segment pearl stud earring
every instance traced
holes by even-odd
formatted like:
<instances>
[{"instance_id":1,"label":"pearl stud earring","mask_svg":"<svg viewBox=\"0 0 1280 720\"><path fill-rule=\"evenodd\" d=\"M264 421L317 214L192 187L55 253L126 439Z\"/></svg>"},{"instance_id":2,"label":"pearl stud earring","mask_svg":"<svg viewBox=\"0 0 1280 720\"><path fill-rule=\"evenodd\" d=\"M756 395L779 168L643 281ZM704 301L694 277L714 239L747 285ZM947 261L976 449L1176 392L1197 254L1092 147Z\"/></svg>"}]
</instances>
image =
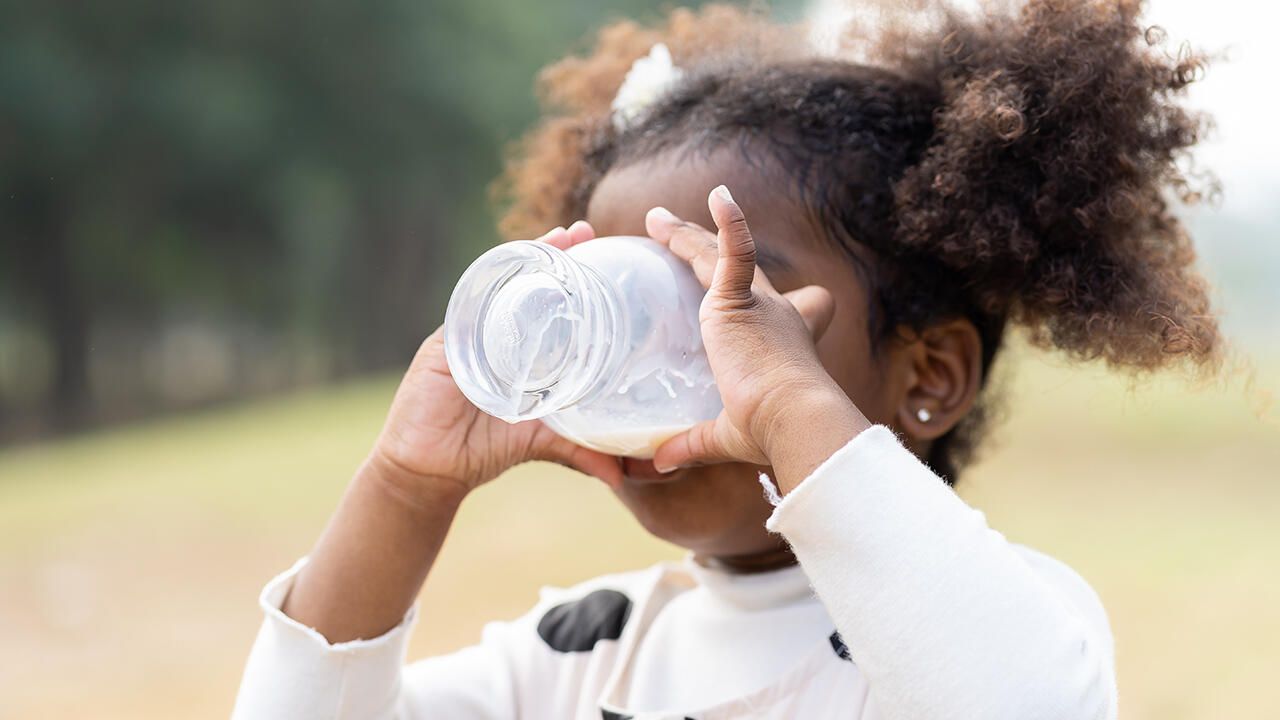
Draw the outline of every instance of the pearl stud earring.
<instances>
[{"instance_id":1,"label":"pearl stud earring","mask_svg":"<svg viewBox=\"0 0 1280 720\"><path fill-rule=\"evenodd\" d=\"M917 409L916 415L920 422L924 423L928 423L932 419L932 415L930 411L926 408L922 408Z\"/></svg>"}]
</instances>

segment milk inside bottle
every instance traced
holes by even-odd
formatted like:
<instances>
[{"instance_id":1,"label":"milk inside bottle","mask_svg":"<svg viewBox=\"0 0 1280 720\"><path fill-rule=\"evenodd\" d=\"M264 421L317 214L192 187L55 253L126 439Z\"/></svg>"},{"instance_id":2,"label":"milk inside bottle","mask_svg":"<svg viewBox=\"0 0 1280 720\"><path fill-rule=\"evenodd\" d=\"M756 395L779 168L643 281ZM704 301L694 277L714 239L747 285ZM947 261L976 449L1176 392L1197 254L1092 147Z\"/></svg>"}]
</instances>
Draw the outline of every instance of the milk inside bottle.
<instances>
[{"instance_id":1,"label":"milk inside bottle","mask_svg":"<svg viewBox=\"0 0 1280 720\"><path fill-rule=\"evenodd\" d=\"M451 373L465 396L481 410L512 423L539 417L554 431L575 443L610 454L648 459L663 441L701 421L714 418L723 407L701 341L697 312L705 292L686 263L648 237L602 237L562 250L544 243L523 241L500 244L477 259L464 273L450 298L445 321L445 350Z\"/></svg>"}]
</instances>

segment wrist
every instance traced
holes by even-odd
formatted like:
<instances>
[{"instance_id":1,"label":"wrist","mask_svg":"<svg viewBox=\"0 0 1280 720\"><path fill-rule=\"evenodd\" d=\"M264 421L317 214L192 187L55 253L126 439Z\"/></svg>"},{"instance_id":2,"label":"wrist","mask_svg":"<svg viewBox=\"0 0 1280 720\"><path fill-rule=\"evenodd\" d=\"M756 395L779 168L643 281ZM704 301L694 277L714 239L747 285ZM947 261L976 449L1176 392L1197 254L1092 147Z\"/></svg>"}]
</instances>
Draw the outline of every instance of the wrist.
<instances>
[{"instance_id":1,"label":"wrist","mask_svg":"<svg viewBox=\"0 0 1280 720\"><path fill-rule=\"evenodd\" d=\"M760 445L773 467L780 493L786 495L828 458L871 424L835 382L826 376L826 382L811 382L804 385L785 388L780 396L786 404L773 415L764 430Z\"/></svg>"},{"instance_id":2,"label":"wrist","mask_svg":"<svg viewBox=\"0 0 1280 720\"><path fill-rule=\"evenodd\" d=\"M786 443L791 439L812 432L814 420L828 413L841 411L842 406L853 404L830 376L822 372L805 374L787 378L772 380L768 383L772 389L759 404L753 416L752 438L767 455L773 447Z\"/></svg>"},{"instance_id":3,"label":"wrist","mask_svg":"<svg viewBox=\"0 0 1280 720\"><path fill-rule=\"evenodd\" d=\"M465 492L456 481L434 481L407 472L386 460L375 448L358 470L324 532L310 555L310 561L299 573L280 608L286 615L319 632L331 643L379 637L401 622L413 602L437 556Z\"/></svg>"},{"instance_id":4,"label":"wrist","mask_svg":"<svg viewBox=\"0 0 1280 720\"><path fill-rule=\"evenodd\" d=\"M463 483L453 479L418 474L396 462L376 446L357 471L356 482L365 485L394 504L402 506L412 514L438 515L442 510L452 515L472 488Z\"/></svg>"}]
</instances>

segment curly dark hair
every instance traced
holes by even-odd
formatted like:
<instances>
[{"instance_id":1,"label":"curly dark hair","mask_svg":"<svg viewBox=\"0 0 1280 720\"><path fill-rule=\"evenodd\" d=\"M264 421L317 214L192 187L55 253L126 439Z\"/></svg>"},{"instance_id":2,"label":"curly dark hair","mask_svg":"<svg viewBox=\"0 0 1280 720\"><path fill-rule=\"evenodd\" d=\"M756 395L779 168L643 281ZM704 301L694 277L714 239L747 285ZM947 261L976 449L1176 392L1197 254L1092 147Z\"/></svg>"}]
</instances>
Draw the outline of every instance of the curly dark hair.
<instances>
[{"instance_id":1,"label":"curly dark hair","mask_svg":"<svg viewBox=\"0 0 1280 720\"><path fill-rule=\"evenodd\" d=\"M610 170L670 148L705 150L728 146L767 155L789 174L792 194L868 279L873 342L958 317L971 319L981 336L985 379L1009 324L1026 327L1034 343L1061 349L1078 359L1101 358L1114 367L1145 371L1183 362L1202 369L1216 368L1222 343L1189 237L1168 206L1167 192L1190 204L1200 196L1179 166L1209 123L1175 103L1184 88L1201 74L1204 59L1184 48L1172 55L1162 50L1163 32L1139 24L1139 0L1031 0L1021 8L967 15L945 7L888 20L843 43L863 55L858 61L815 52L801 27L775 24L761 13L722 5L672 12L658 29L624 21L602 30L590 57L570 57L544 70L540 80L551 115L521 143L504 179L511 206L502 223L504 233L526 237L583 216L595 184ZM665 42L687 75L634 125L620 132L610 122L610 103L630 65L659 41ZM933 443L926 461L950 484L972 456L984 415L982 402L957 427Z\"/></svg>"}]
</instances>

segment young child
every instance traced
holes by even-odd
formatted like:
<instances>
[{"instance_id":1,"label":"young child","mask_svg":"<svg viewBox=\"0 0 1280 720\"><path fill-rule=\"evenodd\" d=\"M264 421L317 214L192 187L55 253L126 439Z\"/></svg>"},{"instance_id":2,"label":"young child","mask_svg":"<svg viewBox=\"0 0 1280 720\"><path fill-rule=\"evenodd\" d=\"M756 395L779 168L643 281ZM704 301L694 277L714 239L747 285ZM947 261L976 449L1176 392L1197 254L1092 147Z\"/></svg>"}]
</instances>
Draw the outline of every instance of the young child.
<instances>
[{"instance_id":1,"label":"young child","mask_svg":"<svg viewBox=\"0 0 1280 720\"><path fill-rule=\"evenodd\" d=\"M649 234L689 262L709 290L701 312L702 333L724 402L724 414L666 442L651 461L612 458L568 443L537 421L508 425L471 407L449 377L439 331L425 341L404 378L380 437L310 556L267 585L261 600L267 617L249 659L234 715L238 718L697 718L1113 719L1117 713L1112 640L1104 610L1091 588L1066 565L1002 537L950 490L978 438L982 389L1008 323L1024 326L1038 343L1131 369L1214 362L1220 341L1188 238L1166 207L1166 190L1193 195L1174 164L1195 141L1202 122L1171 102L1198 70L1195 57L1163 55L1130 1L1031 0L1020 12L971 18L941 13L934 25L885 25L849 45L868 65L816 54L800 31L730 7L674 12L660 31L625 23L604 30L592 57L567 59L545 72L547 96L563 110L532 133L510 175L514 204L505 224L517 236L561 224L542 239L562 247L607 234ZM649 532L689 549L686 559L551 590L521 619L487 625L479 645L402 667L416 597L463 497L516 463L555 460L604 480Z\"/></svg>"}]
</instances>

